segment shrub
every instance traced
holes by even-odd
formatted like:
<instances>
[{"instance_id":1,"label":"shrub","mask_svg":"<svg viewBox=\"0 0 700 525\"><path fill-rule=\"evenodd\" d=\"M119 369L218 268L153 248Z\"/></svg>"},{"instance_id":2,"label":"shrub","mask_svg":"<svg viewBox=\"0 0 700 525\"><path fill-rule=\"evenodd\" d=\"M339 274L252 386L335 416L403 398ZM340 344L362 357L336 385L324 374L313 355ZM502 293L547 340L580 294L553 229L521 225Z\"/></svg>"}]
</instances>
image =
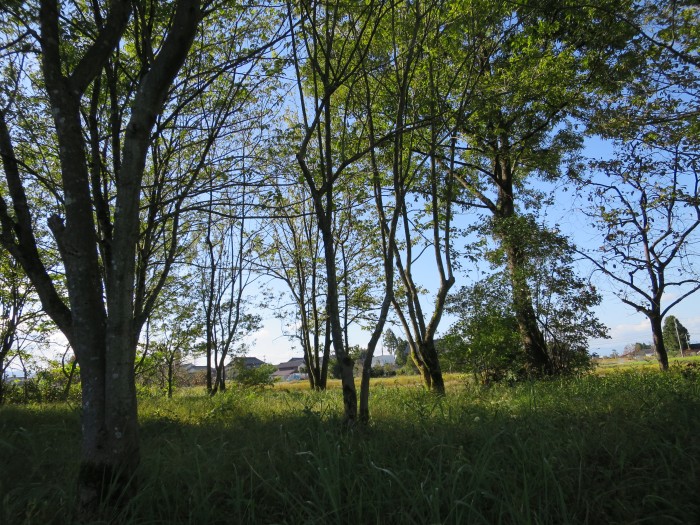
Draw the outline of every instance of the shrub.
<instances>
[{"instance_id":1,"label":"shrub","mask_svg":"<svg viewBox=\"0 0 700 525\"><path fill-rule=\"evenodd\" d=\"M237 383L245 387L252 388L262 388L273 385L275 381L272 375L276 369L274 365L268 364L264 364L255 368L246 368L242 361L238 360L234 366L235 375L234 380Z\"/></svg>"},{"instance_id":2,"label":"shrub","mask_svg":"<svg viewBox=\"0 0 700 525\"><path fill-rule=\"evenodd\" d=\"M36 403L73 402L80 402L81 398L79 371L77 367L72 376L65 370L61 364L51 363L48 368L38 370L35 376L22 381L17 380L6 383L5 400L12 404Z\"/></svg>"}]
</instances>

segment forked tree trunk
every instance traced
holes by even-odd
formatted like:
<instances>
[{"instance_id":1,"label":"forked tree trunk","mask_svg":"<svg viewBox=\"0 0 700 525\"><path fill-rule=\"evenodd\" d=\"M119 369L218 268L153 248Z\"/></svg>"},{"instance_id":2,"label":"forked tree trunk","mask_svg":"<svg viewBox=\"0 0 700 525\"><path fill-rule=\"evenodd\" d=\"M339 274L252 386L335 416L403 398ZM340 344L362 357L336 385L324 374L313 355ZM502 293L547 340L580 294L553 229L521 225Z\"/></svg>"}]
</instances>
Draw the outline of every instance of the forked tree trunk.
<instances>
[{"instance_id":1,"label":"forked tree trunk","mask_svg":"<svg viewBox=\"0 0 700 525\"><path fill-rule=\"evenodd\" d=\"M409 354L411 359L416 367L417 367L423 381L425 388L432 391L432 377L429 369L427 365L423 362L422 358L419 353L417 348L417 344L411 344Z\"/></svg>"},{"instance_id":2,"label":"forked tree trunk","mask_svg":"<svg viewBox=\"0 0 700 525\"><path fill-rule=\"evenodd\" d=\"M146 315L135 318L135 264L140 221L141 188L152 131L157 116L162 110L166 95L189 50L201 18L199 0L178 0L170 27L150 68L143 76L132 102L129 122L123 133L123 148L111 155L121 155L121 169L115 176L116 193L113 221L104 231L112 232L109 239L98 238L94 212L95 205L105 204L96 195L97 188L91 187L81 113L81 99L90 83L101 75L127 26L132 3L121 0L110 2L110 14L94 44L80 59L74 70L69 71L77 56L70 54L70 65L65 59L60 28L62 6L55 0L42 0L39 16L42 52L42 71L50 100L59 148L62 187L65 197L64 218L54 214L48 221L64 265L70 308L68 313L49 280L36 249L31 222L23 216L18 245L12 247L40 294L43 306L67 337L81 366L82 393L82 452L78 483L79 510L82 521L97 520L105 507L109 513L120 498L129 498L135 491L135 475L140 456L134 367L138 335ZM26 206L26 197L12 173L5 176L12 187L14 208ZM107 242L114 257L100 262L98 244Z\"/></svg>"},{"instance_id":3,"label":"forked tree trunk","mask_svg":"<svg viewBox=\"0 0 700 525\"><path fill-rule=\"evenodd\" d=\"M420 346L424 357L424 361L429 364L429 372L431 379L431 391L439 395L445 395L445 387L442 373L436 348L433 340L431 339L430 341Z\"/></svg>"},{"instance_id":4,"label":"forked tree trunk","mask_svg":"<svg viewBox=\"0 0 700 525\"><path fill-rule=\"evenodd\" d=\"M417 342L412 345L416 348L411 348L411 358L421 374L425 387L432 392L438 395L445 395L445 390L444 381L434 341L426 342Z\"/></svg>"}]
</instances>

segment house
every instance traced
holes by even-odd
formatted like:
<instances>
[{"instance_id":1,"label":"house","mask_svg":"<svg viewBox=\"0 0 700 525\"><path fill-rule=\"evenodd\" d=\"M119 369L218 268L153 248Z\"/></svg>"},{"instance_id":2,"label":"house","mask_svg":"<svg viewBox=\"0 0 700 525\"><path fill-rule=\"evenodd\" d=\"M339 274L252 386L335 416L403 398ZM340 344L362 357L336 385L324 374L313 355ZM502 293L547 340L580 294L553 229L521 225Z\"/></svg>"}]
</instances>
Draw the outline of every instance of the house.
<instances>
[{"instance_id":1,"label":"house","mask_svg":"<svg viewBox=\"0 0 700 525\"><path fill-rule=\"evenodd\" d=\"M182 365L182 370L189 374L197 374L199 373L206 374L207 369L207 365L196 365L193 363L187 363Z\"/></svg>"},{"instance_id":2,"label":"house","mask_svg":"<svg viewBox=\"0 0 700 525\"><path fill-rule=\"evenodd\" d=\"M395 356L388 354L390 355L385 355L373 356L372 361L372 367L382 367L386 365L395 365Z\"/></svg>"},{"instance_id":3,"label":"house","mask_svg":"<svg viewBox=\"0 0 700 525\"><path fill-rule=\"evenodd\" d=\"M242 357L234 357L232 361L226 367L226 372L229 376L235 373L234 369L234 365L242 362L245 369L252 369L257 368L266 363L255 357L240 356Z\"/></svg>"},{"instance_id":4,"label":"house","mask_svg":"<svg viewBox=\"0 0 700 525\"><path fill-rule=\"evenodd\" d=\"M288 381L304 379L308 376L305 372L306 366L304 358L293 358L288 361L277 365L276 364L277 370L272 374L273 378L278 378L284 381Z\"/></svg>"}]
</instances>

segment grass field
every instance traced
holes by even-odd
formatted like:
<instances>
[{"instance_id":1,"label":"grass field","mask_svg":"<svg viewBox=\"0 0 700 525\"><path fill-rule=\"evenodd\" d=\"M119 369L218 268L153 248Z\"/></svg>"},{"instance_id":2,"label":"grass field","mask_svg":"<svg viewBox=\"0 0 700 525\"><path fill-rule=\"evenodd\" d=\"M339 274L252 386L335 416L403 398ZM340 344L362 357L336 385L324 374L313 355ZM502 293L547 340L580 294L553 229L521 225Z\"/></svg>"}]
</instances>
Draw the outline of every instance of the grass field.
<instances>
[{"instance_id":1,"label":"grass field","mask_svg":"<svg viewBox=\"0 0 700 525\"><path fill-rule=\"evenodd\" d=\"M621 370L637 370L642 369L657 370L659 367L656 357L648 357L643 359L607 358L598 360L596 370L599 373L604 373L610 369ZM694 356L690 357L675 357L669 358L669 367L685 366L689 363L695 363L700 367L700 356Z\"/></svg>"},{"instance_id":2,"label":"grass field","mask_svg":"<svg viewBox=\"0 0 700 525\"><path fill-rule=\"evenodd\" d=\"M479 388L454 375L448 382L448 395L441 400L423 391L418 382L402 378L374 381L371 400L372 424L347 430L341 423L341 397L338 388L319 393L288 385L260 392L235 389L212 399L191 389L172 399L146 398L140 404L142 456L138 496L120 511L120 522L146 524L188 523L197 524L273 523L524 524L700 523L700 374L693 368L678 366L668 375L651 370L625 370L567 380ZM69 404L0 408L0 524L71 523L79 439L79 409Z\"/></svg>"}]
</instances>

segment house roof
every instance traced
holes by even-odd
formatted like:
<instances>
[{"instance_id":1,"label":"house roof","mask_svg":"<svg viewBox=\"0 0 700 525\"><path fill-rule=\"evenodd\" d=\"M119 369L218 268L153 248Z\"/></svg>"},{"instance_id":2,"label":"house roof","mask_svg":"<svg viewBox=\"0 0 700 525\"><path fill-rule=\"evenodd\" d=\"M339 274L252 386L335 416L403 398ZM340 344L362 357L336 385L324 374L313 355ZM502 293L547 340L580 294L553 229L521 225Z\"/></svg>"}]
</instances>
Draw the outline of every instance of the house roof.
<instances>
[{"instance_id":1,"label":"house roof","mask_svg":"<svg viewBox=\"0 0 700 525\"><path fill-rule=\"evenodd\" d=\"M277 365L278 370L296 369L300 366L305 365L305 361L303 357L298 357L296 358L291 358L289 361L281 363Z\"/></svg>"},{"instance_id":2,"label":"house roof","mask_svg":"<svg viewBox=\"0 0 700 525\"><path fill-rule=\"evenodd\" d=\"M266 363L256 357L250 357L246 356L244 357L237 357L233 359L236 360L242 360L245 367L250 368L259 366Z\"/></svg>"},{"instance_id":3,"label":"house roof","mask_svg":"<svg viewBox=\"0 0 700 525\"><path fill-rule=\"evenodd\" d=\"M188 372L193 372L206 371L207 367L206 365L196 365L192 363L187 363L183 365L183 369Z\"/></svg>"}]
</instances>

